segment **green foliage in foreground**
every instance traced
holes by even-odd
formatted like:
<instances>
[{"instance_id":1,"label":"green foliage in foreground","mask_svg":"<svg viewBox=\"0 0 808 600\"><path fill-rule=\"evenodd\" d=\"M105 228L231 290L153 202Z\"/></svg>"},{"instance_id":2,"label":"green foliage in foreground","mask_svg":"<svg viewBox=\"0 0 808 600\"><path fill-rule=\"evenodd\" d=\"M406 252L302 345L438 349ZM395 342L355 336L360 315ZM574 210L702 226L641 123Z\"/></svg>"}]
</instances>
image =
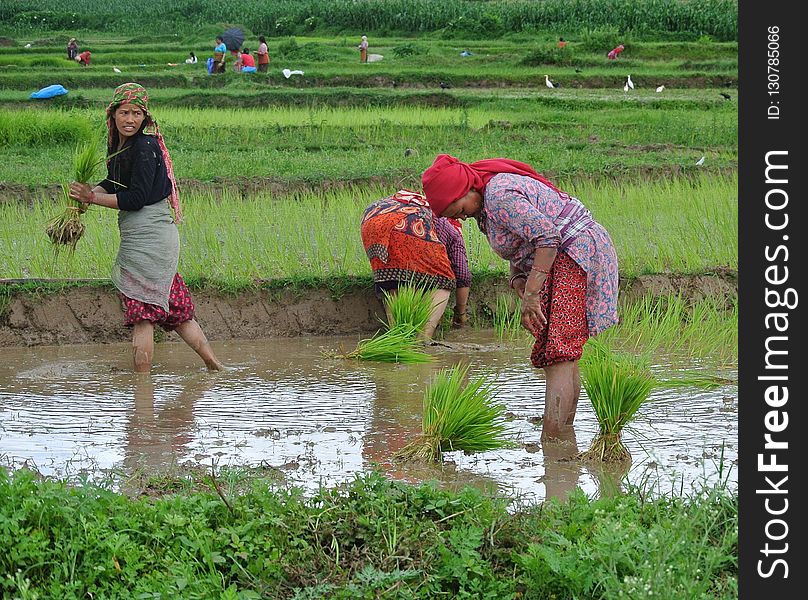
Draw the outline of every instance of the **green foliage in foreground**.
<instances>
[{"instance_id":1,"label":"green foliage in foreground","mask_svg":"<svg viewBox=\"0 0 808 600\"><path fill-rule=\"evenodd\" d=\"M308 498L295 488L277 488L265 479L250 480L246 493L220 487L221 496L211 490L216 481L207 481L208 490L136 500L90 484L69 487L65 482L41 480L28 471L0 472L0 574L0 594L12 598L205 598L242 599L275 598L317 599L396 598L518 598L549 600L617 598L676 600L737 599L738 496L718 486L687 497L648 498L640 492L593 500L578 491L562 502L555 500L509 512L507 502L468 488L460 492L442 491L430 485L410 486L368 473L343 488L324 489Z\"/></svg>"}]
</instances>

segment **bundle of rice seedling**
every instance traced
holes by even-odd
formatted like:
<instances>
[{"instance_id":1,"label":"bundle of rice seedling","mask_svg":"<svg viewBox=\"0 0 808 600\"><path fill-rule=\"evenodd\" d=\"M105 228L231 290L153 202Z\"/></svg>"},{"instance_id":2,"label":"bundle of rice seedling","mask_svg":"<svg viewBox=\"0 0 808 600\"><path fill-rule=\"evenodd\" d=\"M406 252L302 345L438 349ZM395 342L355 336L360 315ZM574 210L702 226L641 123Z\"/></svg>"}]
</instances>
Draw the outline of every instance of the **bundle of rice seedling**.
<instances>
[{"instance_id":1,"label":"bundle of rice seedling","mask_svg":"<svg viewBox=\"0 0 808 600\"><path fill-rule=\"evenodd\" d=\"M374 361L404 363L422 363L432 361L432 356L419 349L417 339L418 330L412 325L407 323L400 323L379 334L378 332L372 338L361 340L358 344L356 349L350 353L337 355L341 358L350 358Z\"/></svg>"},{"instance_id":2,"label":"bundle of rice seedling","mask_svg":"<svg viewBox=\"0 0 808 600\"><path fill-rule=\"evenodd\" d=\"M422 286L412 285L400 285L395 293L385 291L385 302L389 310L391 321L387 327L391 327L404 323L412 325L419 332L423 331L424 327L428 322L432 312L433 306L432 292Z\"/></svg>"},{"instance_id":3,"label":"bundle of rice seedling","mask_svg":"<svg viewBox=\"0 0 808 600\"><path fill-rule=\"evenodd\" d=\"M81 219L81 215L86 211L88 206L69 197L69 191L68 186L62 185L63 192L66 202L65 211L50 220L46 227L46 232L57 252L62 246L66 246L71 255L75 250L77 243L84 233L85 226ZM99 151L99 145L94 142L87 142L76 147L73 166L73 177L75 181L82 183L88 183L92 181L99 166L104 162L105 158Z\"/></svg>"},{"instance_id":4,"label":"bundle of rice seedling","mask_svg":"<svg viewBox=\"0 0 808 600\"><path fill-rule=\"evenodd\" d=\"M631 461L631 456L621 439L621 433L624 428L634 417L641 406L645 402L656 385L656 381L649 369L649 361L645 358L627 354L618 354L613 352L603 343L595 339L590 339L587 343L580 365L583 385L590 399L599 424L599 431L588 450L579 455L583 460L615 463Z\"/></svg>"},{"instance_id":5,"label":"bundle of rice seedling","mask_svg":"<svg viewBox=\"0 0 808 600\"><path fill-rule=\"evenodd\" d=\"M506 438L504 421L505 405L493 402L493 386L482 377L475 378L463 385L468 373L468 366L458 366L440 370L425 391L423 403L422 432L416 439L397 452L393 458L400 461L417 460L436 462L441 461L443 452L457 450L476 452L510 447L513 443Z\"/></svg>"}]
</instances>

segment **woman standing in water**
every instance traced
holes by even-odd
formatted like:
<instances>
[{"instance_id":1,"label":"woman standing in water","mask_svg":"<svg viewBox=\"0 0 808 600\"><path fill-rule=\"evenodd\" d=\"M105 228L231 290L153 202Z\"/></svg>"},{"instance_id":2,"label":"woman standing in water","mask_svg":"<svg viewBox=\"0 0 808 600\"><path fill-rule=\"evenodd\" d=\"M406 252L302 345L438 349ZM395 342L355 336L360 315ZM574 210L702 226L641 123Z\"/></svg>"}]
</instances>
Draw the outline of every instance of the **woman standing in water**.
<instances>
[{"instance_id":1,"label":"woman standing in water","mask_svg":"<svg viewBox=\"0 0 808 600\"><path fill-rule=\"evenodd\" d=\"M168 331L175 330L186 343L202 358L209 370L218 370L222 368L200 326L194 318L195 308L189 291L177 270L179 255L179 237L176 223L181 220L179 197L170 157L157 124L148 109L148 96L144 87L136 83L127 83L117 87L107 110L108 148L107 177L95 187L77 182L70 183L70 197L86 204L93 204L117 210L120 243L111 277L121 296L124 306L124 325L133 328L133 355L135 372L150 372L154 348L154 326L158 325Z\"/></svg>"},{"instance_id":2,"label":"woman standing in water","mask_svg":"<svg viewBox=\"0 0 808 600\"><path fill-rule=\"evenodd\" d=\"M522 301L522 323L536 338L531 355L532 365L544 369L546 382L543 434L558 438L563 428L574 423L581 385L578 363L587 340L617 323L618 267L615 249L607 230L595 221L589 210L576 198L559 189L527 164L504 158L488 159L465 164L449 154L440 154L422 176L424 193L434 213L439 216L462 219L473 217L495 253L510 263L510 284Z\"/></svg>"}]
</instances>

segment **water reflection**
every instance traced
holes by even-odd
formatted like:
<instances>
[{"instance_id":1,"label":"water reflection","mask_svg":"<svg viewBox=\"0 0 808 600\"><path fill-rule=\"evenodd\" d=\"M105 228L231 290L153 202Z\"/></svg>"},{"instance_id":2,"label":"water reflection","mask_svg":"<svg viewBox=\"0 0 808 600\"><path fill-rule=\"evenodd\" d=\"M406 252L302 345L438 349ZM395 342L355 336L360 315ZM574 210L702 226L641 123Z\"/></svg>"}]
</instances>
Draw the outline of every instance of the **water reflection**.
<instances>
[{"instance_id":1,"label":"water reflection","mask_svg":"<svg viewBox=\"0 0 808 600\"><path fill-rule=\"evenodd\" d=\"M134 380L132 410L126 425L124 457L122 463L125 472L130 473L141 471L152 474L160 473L178 463L187 455L189 445L193 439L195 404L213 384L213 379L192 377L186 380L177 394L166 401L162 406L158 406L155 397L155 382L151 373L133 374Z\"/></svg>"},{"instance_id":2,"label":"water reflection","mask_svg":"<svg viewBox=\"0 0 808 600\"><path fill-rule=\"evenodd\" d=\"M283 473L287 480L310 490L347 481L364 470L378 467L390 477L407 481L439 480L445 485L469 484L534 499L567 496L577 485L593 496L653 478L660 493L684 489L723 477L734 485L737 478L731 468L737 459L737 388L731 384L711 391L692 388L657 389L623 438L634 460L630 472L606 475L573 459L589 446L599 426L585 395L569 437L553 442L542 439L542 426L532 420L542 413L543 377L530 365L524 346L495 343L492 331L463 332L463 340L434 350L435 362L423 365L394 365L324 358L322 351L354 347L357 338L306 338L219 342L215 351L231 369L211 374L200 368L193 352L178 343L159 344L155 360L160 363L159 372L142 377L131 374L124 349L105 346L40 347L26 350L0 349L0 463L9 464L33 463L45 474L68 476L84 471L155 472L178 465L265 465ZM392 462L393 454L420 433L423 392L438 368L469 362L469 377L483 375L496 381L497 399L505 403L509 417L506 430L518 441L516 448L466 455L461 452L447 453L444 466L426 467ZM661 356L653 368L660 373L715 371L709 364Z\"/></svg>"},{"instance_id":3,"label":"water reflection","mask_svg":"<svg viewBox=\"0 0 808 600\"><path fill-rule=\"evenodd\" d=\"M576 458L579 452L576 433L574 427L568 426L562 428L556 436L551 438L543 436L543 454L544 474L542 478L545 488L545 497L563 500L578 487L581 474L581 463Z\"/></svg>"}]
</instances>

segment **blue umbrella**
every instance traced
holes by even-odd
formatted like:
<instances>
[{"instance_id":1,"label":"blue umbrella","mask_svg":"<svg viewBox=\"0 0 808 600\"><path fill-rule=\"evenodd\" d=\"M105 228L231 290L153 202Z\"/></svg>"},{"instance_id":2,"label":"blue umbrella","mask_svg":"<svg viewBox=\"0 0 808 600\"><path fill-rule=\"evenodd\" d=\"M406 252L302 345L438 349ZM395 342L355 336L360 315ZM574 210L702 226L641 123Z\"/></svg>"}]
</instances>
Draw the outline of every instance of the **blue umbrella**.
<instances>
[{"instance_id":1,"label":"blue umbrella","mask_svg":"<svg viewBox=\"0 0 808 600\"><path fill-rule=\"evenodd\" d=\"M224 31L221 37L228 50L237 50L241 49L245 38L244 32L239 28L231 28Z\"/></svg>"}]
</instances>

